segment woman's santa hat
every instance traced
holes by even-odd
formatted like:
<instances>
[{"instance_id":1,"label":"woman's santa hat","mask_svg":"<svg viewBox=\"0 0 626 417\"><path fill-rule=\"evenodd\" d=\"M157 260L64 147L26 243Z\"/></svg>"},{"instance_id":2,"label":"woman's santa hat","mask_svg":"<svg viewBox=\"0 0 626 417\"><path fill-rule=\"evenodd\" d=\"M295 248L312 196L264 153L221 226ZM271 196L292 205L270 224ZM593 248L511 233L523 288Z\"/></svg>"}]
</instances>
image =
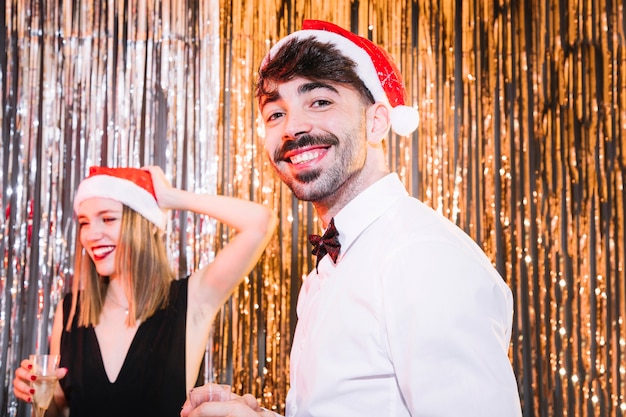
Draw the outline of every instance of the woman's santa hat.
<instances>
[{"instance_id":1,"label":"woman's santa hat","mask_svg":"<svg viewBox=\"0 0 626 417\"><path fill-rule=\"evenodd\" d=\"M96 197L112 199L128 206L154 224L161 230L165 230L167 222L167 214L159 207L154 189L150 172L135 168L123 168L91 167L88 176L80 183L74 199L74 210L76 214L81 203L87 199Z\"/></svg>"},{"instance_id":2,"label":"woman's santa hat","mask_svg":"<svg viewBox=\"0 0 626 417\"><path fill-rule=\"evenodd\" d=\"M264 63L286 42L294 38L299 39L314 37L321 42L333 44L347 57L355 61L357 74L372 94L376 102L382 102L390 109L392 130L398 134L406 136L413 132L419 124L419 112L413 107L408 106L405 102L407 94L402 77L392 58L385 50L368 40L331 23L317 20L303 20L302 30L293 33L282 39L273 46L265 59Z\"/></svg>"}]
</instances>

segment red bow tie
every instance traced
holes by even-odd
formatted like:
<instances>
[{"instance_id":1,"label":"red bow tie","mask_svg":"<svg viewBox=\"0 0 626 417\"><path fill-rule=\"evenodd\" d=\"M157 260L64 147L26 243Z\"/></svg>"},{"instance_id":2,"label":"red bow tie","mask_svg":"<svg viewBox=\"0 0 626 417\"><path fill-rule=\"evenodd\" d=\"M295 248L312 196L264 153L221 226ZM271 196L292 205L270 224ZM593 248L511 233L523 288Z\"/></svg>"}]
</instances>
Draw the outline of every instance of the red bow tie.
<instances>
[{"instance_id":1,"label":"red bow tie","mask_svg":"<svg viewBox=\"0 0 626 417\"><path fill-rule=\"evenodd\" d=\"M334 218L332 218L323 236L315 235L316 234L309 235L309 241L313 246L312 254L316 256L316 269L321 259L327 254L329 254L334 263L336 261L340 251L340 243L338 239L339 234L334 224Z\"/></svg>"}]
</instances>

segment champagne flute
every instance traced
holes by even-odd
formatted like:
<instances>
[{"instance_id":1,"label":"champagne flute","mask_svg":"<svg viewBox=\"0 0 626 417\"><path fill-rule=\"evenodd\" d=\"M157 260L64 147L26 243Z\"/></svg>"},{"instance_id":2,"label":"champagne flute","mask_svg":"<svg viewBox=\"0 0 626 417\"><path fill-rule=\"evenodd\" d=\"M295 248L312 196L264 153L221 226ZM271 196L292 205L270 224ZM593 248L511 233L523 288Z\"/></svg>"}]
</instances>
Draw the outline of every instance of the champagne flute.
<instances>
[{"instance_id":1,"label":"champagne flute","mask_svg":"<svg viewBox=\"0 0 626 417\"><path fill-rule=\"evenodd\" d=\"M58 370L60 355L32 354L29 358L32 364L32 372L36 377L32 384L35 391L33 397L33 405L35 412L35 417L43 417L51 402L57 381L56 371Z\"/></svg>"}]
</instances>

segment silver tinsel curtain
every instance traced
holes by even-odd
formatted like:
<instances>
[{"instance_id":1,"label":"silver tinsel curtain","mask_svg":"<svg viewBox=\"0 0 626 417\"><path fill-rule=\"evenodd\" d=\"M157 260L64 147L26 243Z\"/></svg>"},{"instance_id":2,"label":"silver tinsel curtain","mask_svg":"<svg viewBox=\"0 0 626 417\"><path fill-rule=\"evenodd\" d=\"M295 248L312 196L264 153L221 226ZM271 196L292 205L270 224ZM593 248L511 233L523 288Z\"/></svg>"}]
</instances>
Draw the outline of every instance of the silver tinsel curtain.
<instances>
[{"instance_id":1,"label":"silver tinsel curtain","mask_svg":"<svg viewBox=\"0 0 626 417\"><path fill-rule=\"evenodd\" d=\"M319 228L312 206L296 201L274 175L262 150L263 131L253 95L255 71L263 55L276 40L299 27L305 17L332 21L387 47L402 68L411 97L421 114L420 128L410 137L389 136L389 165L400 174L410 192L446 215L478 241L514 291L516 312L510 355L518 380L525 416L626 416L626 239L626 141L626 12L622 0L459 0L427 1L407 0L243 0L104 0L81 1L5 0L0 9L1 166L0 227L0 362L2 415L27 416L31 407L16 402L12 392L13 373L22 358L36 350L47 350L53 308L71 285L75 228L71 206L74 190L90 165L131 166L159 164L176 186L204 192L225 194L258 201L280 213L280 227L262 259L217 316L214 343L206 348L213 359L204 376L233 384L237 393L253 392L265 406L282 412L288 385L289 350L295 321L294 308L301 277L312 267L305 236ZM181 276L207 262L230 236L230 231L209 219L173 212L167 236L172 258Z\"/></svg>"}]
</instances>

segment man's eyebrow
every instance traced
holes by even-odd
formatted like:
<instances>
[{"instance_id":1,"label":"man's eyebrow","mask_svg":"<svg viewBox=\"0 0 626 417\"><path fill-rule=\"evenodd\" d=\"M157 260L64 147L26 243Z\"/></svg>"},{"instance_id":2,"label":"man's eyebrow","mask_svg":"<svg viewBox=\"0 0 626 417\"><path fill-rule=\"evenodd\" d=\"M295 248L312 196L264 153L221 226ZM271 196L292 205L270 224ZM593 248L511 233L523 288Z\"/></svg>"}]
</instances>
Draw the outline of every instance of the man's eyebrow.
<instances>
[{"instance_id":1,"label":"man's eyebrow","mask_svg":"<svg viewBox=\"0 0 626 417\"><path fill-rule=\"evenodd\" d=\"M299 86L297 91L301 94L309 92L316 89L327 89L332 91L338 94L338 90L331 84L319 81L313 81L311 82L305 83Z\"/></svg>"},{"instance_id":2,"label":"man's eyebrow","mask_svg":"<svg viewBox=\"0 0 626 417\"><path fill-rule=\"evenodd\" d=\"M270 103L278 101L280 99L280 95L277 91L270 94L268 94L262 95L259 101L259 105L260 109L263 109L265 105L266 105Z\"/></svg>"}]
</instances>

